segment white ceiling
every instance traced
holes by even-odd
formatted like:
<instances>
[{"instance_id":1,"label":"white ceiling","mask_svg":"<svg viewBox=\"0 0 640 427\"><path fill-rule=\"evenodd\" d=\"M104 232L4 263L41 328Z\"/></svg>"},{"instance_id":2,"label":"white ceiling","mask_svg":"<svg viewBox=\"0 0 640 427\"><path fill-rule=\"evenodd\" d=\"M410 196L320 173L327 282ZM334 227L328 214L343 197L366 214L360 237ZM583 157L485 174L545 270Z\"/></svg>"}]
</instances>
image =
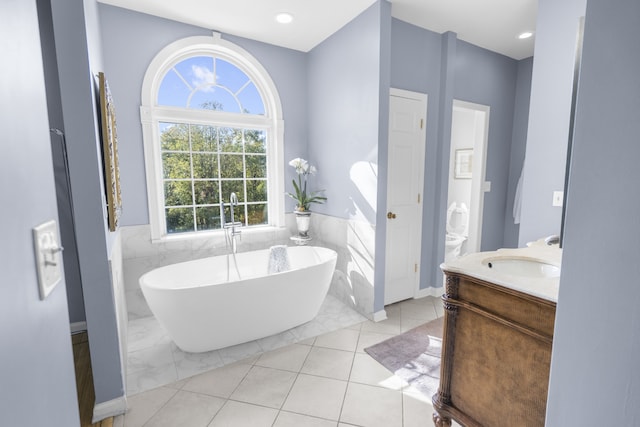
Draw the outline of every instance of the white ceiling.
<instances>
[{"instance_id":1,"label":"white ceiling","mask_svg":"<svg viewBox=\"0 0 640 427\"><path fill-rule=\"evenodd\" d=\"M219 31L305 52L319 44L371 5L376 0L151 0L97 0L104 3ZM534 31L538 0L391 0L393 17L438 33L452 31L458 34L457 38L516 59L521 59L533 55L534 38L519 40L516 36L525 31ZM275 15L280 12L287 12L295 16L291 24L278 24L275 20Z\"/></svg>"}]
</instances>

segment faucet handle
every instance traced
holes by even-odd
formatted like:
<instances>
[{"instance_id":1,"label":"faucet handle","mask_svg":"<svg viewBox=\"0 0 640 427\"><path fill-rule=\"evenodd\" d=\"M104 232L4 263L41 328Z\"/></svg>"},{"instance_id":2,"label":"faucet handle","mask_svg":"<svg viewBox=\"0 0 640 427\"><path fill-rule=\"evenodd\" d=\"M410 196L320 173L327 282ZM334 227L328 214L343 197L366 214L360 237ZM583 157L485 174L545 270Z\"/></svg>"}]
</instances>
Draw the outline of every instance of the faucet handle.
<instances>
[{"instance_id":1,"label":"faucet handle","mask_svg":"<svg viewBox=\"0 0 640 427\"><path fill-rule=\"evenodd\" d=\"M558 235L553 235L549 236L544 240L547 245L559 244L560 240L560 239Z\"/></svg>"}]
</instances>

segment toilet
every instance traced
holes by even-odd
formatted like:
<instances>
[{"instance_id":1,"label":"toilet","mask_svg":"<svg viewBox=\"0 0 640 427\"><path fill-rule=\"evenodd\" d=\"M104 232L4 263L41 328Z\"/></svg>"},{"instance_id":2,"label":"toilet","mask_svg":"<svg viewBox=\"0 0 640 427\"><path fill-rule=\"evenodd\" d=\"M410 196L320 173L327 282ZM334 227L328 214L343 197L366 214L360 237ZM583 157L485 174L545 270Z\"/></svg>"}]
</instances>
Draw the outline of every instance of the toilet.
<instances>
[{"instance_id":1,"label":"toilet","mask_svg":"<svg viewBox=\"0 0 640 427\"><path fill-rule=\"evenodd\" d=\"M468 230L469 218L468 209L465 203L460 203L459 207L455 201L448 207L447 214L446 231L445 254L444 261L446 262L454 259L460 256L461 249L468 236Z\"/></svg>"}]
</instances>

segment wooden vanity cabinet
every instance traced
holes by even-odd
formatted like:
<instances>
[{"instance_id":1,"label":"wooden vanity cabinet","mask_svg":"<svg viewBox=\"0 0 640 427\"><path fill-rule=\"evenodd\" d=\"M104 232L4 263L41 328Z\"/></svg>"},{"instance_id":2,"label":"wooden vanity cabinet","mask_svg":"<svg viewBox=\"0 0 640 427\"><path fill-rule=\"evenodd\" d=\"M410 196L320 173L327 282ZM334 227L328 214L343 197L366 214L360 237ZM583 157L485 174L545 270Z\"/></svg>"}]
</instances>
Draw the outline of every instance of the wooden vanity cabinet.
<instances>
[{"instance_id":1,"label":"wooden vanity cabinet","mask_svg":"<svg viewBox=\"0 0 640 427\"><path fill-rule=\"evenodd\" d=\"M437 427L451 426L451 418L463 426L510 427L544 426L556 305L554 302L461 274L446 271L446 290L443 299L445 313L444 318L440 383L438 391L433 397L434 412L433 421Z\"/></svg>"}]
</instances>

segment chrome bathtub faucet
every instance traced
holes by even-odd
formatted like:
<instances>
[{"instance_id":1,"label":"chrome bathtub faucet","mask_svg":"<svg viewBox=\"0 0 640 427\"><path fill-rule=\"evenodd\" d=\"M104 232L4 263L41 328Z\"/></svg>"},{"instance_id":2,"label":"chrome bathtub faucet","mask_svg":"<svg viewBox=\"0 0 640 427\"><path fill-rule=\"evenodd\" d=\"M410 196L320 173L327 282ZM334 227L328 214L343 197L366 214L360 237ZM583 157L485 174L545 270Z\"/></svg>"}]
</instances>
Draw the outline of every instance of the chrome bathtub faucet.
<instances>
[{"instance_id":1,"label":"chrome bathtub faucet","mask_svg":"<svg viewBox=\"0 0 640 427\"><path fill-rule=\"evenodd\" d=\"M225 206L223 201L221 201L221 206L222 218L221 225L223 229L230 230L230 238L231 242L232 253L237 253L237 245L236 236L241 236L241 231L236 229L242 226L241 222L236 222L235 219L234 206L238 206L238 199L236 193L232 192L229 197L230 203L229 201L231 216L231 222L229 223L225 222L224 208Z\"/></svg>"}]
</instances>

